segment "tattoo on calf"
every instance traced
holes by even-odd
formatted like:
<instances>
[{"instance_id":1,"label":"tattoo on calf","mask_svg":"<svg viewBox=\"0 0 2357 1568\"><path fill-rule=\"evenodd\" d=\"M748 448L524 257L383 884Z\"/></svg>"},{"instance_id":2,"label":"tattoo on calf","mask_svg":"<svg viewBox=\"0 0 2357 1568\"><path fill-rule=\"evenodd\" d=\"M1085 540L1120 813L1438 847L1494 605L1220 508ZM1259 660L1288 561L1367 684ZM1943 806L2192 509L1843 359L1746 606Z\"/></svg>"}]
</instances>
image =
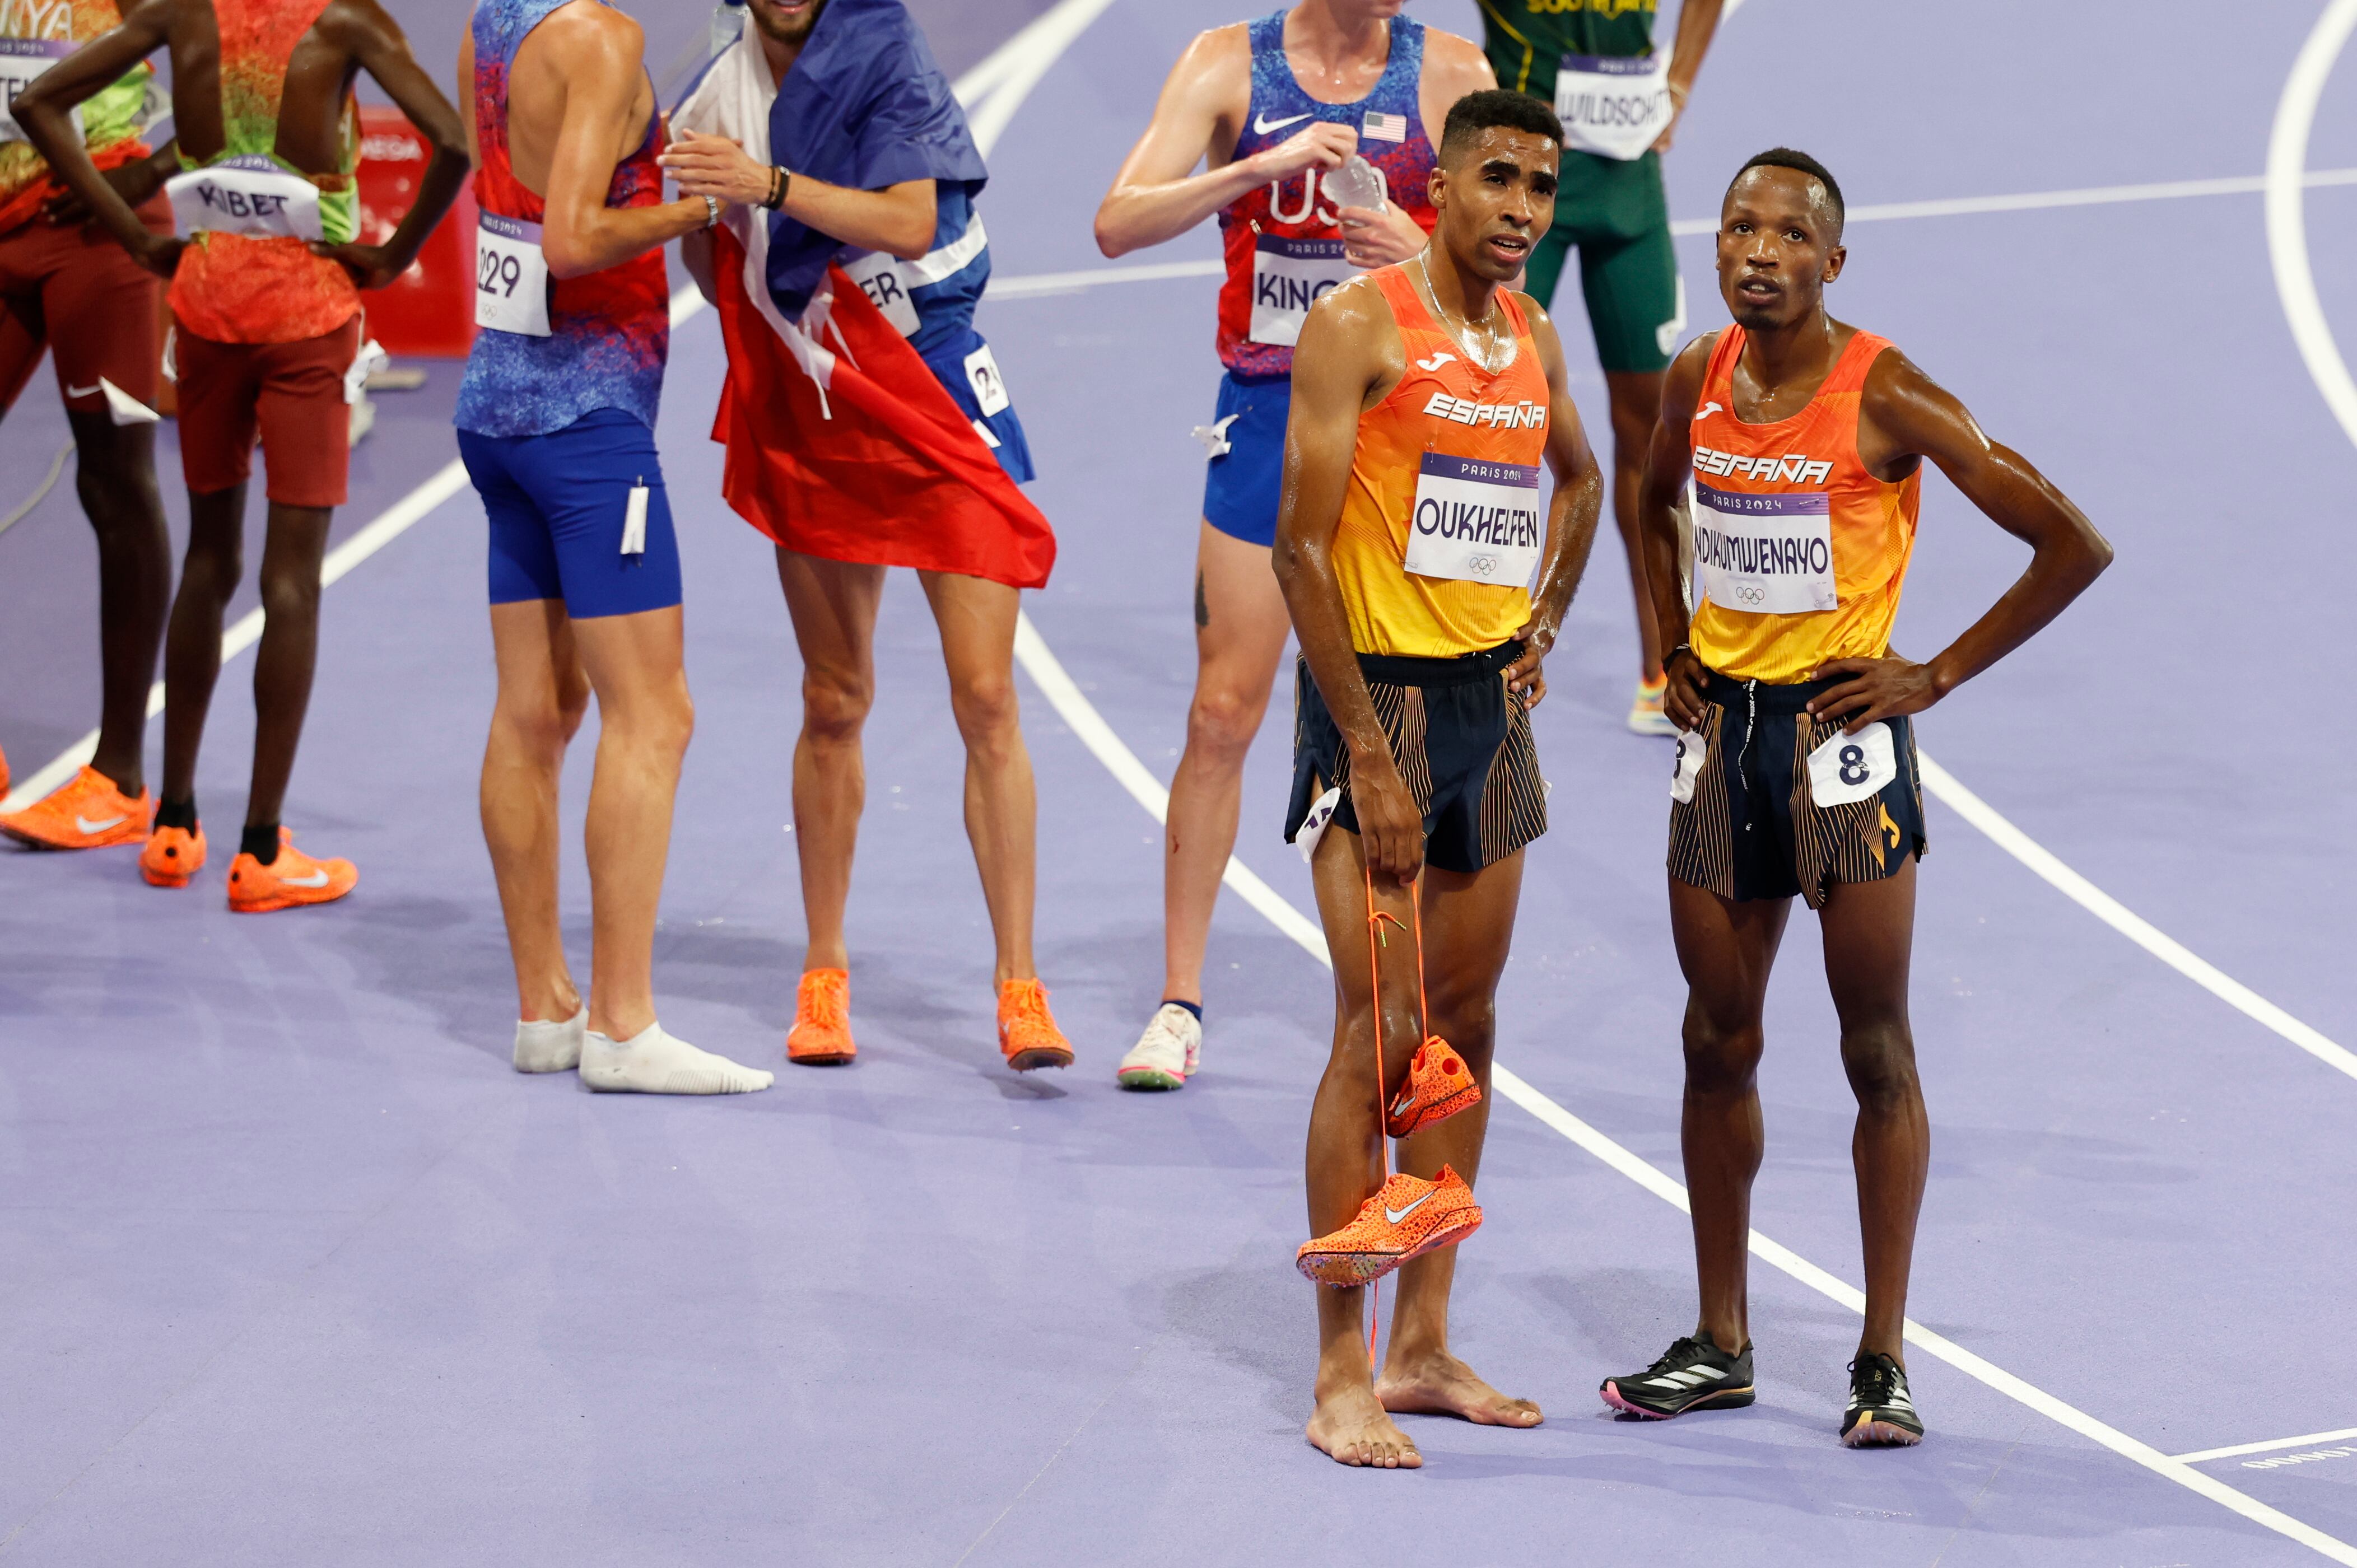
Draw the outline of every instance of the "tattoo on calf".
<instances>
[{"instance_id":1,"label":"tattoo on calf","mask_svg":"<svg viewBox=\"0 0 2357 1568\"><path fill-rule=\"evenodd\" d=\"M1195 585L1194 606L1195 624L1199 629L1208 628L1210 619L1203 575L1199 569Z\"/></svg>"}]
</instances>

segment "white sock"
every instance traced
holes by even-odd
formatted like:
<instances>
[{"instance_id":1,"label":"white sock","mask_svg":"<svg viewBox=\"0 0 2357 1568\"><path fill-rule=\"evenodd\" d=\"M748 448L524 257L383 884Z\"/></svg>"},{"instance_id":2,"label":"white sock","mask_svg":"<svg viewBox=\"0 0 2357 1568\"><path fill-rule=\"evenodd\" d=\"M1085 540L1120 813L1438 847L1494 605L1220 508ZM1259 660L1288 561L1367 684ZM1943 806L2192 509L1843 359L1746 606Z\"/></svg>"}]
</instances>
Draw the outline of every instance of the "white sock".
<instances>
[{"instance_id":1,"label":"white sock","mask_svg":"<svg viewBox=\"0 0 2357 1568\"><path fill-rule=\"evenodd\" d=\"M559 1021L518 1021L513 1047L513 1066L518 1072L543 1073L570 1070L578 1065L588 1011L584 1004L572 1018Z\"/></svg>"},{"instance_id":2,"label":"white sock","mask_svg":"<svg viewBox=\"0 0 2357 1568\"><path fill-rule=\"evenodd\" d=\"M581 1080L598 1090L701 1095L750 1092L768 1089L773 1081L772 1072L743 1066L668 1036L658 1024L651 1024L639 1035L619 1044L597 1031L585 1031L580 1058Z\"/></svg>"}]
</instances>

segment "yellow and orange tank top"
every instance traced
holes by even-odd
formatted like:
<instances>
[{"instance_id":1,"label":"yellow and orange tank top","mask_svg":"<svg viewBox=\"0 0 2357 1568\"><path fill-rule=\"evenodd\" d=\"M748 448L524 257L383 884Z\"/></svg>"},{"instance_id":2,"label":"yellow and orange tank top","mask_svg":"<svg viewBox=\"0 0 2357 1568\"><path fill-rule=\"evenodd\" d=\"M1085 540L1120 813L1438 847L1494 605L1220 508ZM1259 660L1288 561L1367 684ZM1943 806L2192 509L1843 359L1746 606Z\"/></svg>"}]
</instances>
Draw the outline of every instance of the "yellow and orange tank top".
<instances>
[{"instance_id":1,"label":"yellow and orange tank top","mask_svg":"<svg viewBox=\"0 0 2357 1568\"><path fill-rule=\"evenodd\" d=\"M1539 490L1550 396L1527 318L1512 293L1500 296L1516 342L1513 360L1495 373L1466 362L1462 347L1425 306L1409 263L1368 274L1391 307L1405 352L1405 375L1382 402L1362 413L1333 553L1355 650L1361 653L1448 658L1488 650L1507 641L1530 616L1529 588L1545 539L1546 510Z\"/></svg>"},{"instance_id":2,"label":"yellow and orange tank top","mask_svg":"<svg viewBox=\"0 0 2357 1568\"><path fill-rule=\"evenodd\" d=\"M1695 540L1693 650L1706 665L1733 679L1793 683L1827 659L1886 655L1918 524L1921 470L1897 482L1882 481L1866 469L1857 450L1860 404L1867 372L1889 342L1857 330L1813 400L1798 414L1769 424L1745 424L1736 416L1731 378L1747 337L1740 326L1724 328L1710 356L1691 429Z\"/></svg>"},{"instance_id":3,"label":"yellow and orange tank top","mask_svg":"<svg viewBox=\"0 0 2357 1568\"><path fill-rule=\"evenodd\" d=\"M190 240L172 281L169 299L174 317L184 328L213 341L260 344L298 341L335 331L361 308L357 285L341 264L312 253L297 234L253 231L266 226L253 222L235 231L252 199L241 187L258 192L263 205L286 206L279 187L309 185L317 216L304 227L329 244L357 238L358 109L348 92L343 110L338 169L325 172L296 170L275 152L278 118L289 59L326 8L328 0L212 0L220 38L219 87L224 134L222 151L201 163L182 154L184 175L172 182L176 223ZM219 218L204 216L210 202L199 180L191 191L189 177L202 173L221 182Z\"/></svg>"}]
</instances>

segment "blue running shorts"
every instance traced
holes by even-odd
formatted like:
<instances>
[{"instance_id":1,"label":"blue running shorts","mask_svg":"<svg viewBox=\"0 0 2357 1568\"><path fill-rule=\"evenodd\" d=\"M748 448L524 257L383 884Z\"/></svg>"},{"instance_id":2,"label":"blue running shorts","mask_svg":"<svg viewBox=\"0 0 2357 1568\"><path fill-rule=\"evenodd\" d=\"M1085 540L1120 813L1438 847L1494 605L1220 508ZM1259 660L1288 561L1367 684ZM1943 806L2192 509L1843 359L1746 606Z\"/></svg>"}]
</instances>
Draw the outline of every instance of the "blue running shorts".
<instances>
[{"instance_id":1,"label":"blue running shorts","mask_svg":"<svg viewBox=\"0 0 2357 1568\"><path fill-rule=\"evenodd\" d=\"M631 413L605 407L559 430L543 435L501 437L458 430L460 454L489 518L489 598L493 605L558 598L576 620L678 607L683 599L680 555L651 430ZM647 489L642 552L621 553L632 489Z\"/></svg>"},{"instance_id":2,"label":"blue running shorts","mask_svg":"<svg viewBox=\"0 0 2357 1568\"><path fill-rule=\"evenodd\" d=\"M1241 380L1229 373L1221 381L1212 429L1218 430L1230 449L1208 461L1203 518L1222 532L1254 545L1272 546L1275 537L1282 462L1291 392L1290 377Z\"/></svg>"}]
</instances>

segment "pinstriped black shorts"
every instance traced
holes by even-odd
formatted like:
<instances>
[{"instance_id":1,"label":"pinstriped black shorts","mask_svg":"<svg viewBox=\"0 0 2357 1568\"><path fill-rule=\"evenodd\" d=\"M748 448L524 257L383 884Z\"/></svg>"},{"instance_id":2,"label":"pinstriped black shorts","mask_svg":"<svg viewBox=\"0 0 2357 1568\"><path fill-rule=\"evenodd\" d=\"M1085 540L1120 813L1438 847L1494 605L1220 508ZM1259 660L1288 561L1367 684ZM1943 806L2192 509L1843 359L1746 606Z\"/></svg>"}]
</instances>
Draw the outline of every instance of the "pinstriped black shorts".
<instances>
[{"instance_id":1,"label":"pinstriped black shorts","mask_svg":"<svg viewBox=\"0 0 2357 1568\"><path fill-rule=\"evenodd\" d=\"M1877 792L1837 804L1819 805L1809 764L1812 754L1841 734L1842 725L1817 721L1804 711L1809 701L1847 677L1782 685L1738 682L1714 673L1706 692L1706 714L1699 731L1681 738L1680 777L1691 771L1691 800L1680 800L1674 783L1667 867L1673 877L1734 901L1803 896L1811 908L1823 908L1835 883L1877 881L1896 874L1911 854L1919 860L1928 848L1911 726L1906 717L1886 720L1895 773ZM1864 756L1864 746L1835 746L1827 764L1832 779L1869 778L1851 755ZM1703 756L1698 771L1689 762L1698 736Z\"/></svg>"},{"instance_id":2,"label":"pinstriped black shorts","mask_svg":"<svg viewBox=\"0 0 2357 1568\"><path fill-rule=\"evenodd\" d=\"M1423 813L1429 865L1469 875L1510 855L1546 832L1545 792L1525 704L1507 692L1502 671L1523 654L1522 643L1511 641L1495 649L1451 659L1361 654L1360 666L1402 777ZM1319 795L1332 786L1343 790L1331 823L1356 833L1359 826L1349 790L1349 753L1305 660L1297 660L1295 767L1284 836L1292 843Z\"/></svg>"}]
</instances>

